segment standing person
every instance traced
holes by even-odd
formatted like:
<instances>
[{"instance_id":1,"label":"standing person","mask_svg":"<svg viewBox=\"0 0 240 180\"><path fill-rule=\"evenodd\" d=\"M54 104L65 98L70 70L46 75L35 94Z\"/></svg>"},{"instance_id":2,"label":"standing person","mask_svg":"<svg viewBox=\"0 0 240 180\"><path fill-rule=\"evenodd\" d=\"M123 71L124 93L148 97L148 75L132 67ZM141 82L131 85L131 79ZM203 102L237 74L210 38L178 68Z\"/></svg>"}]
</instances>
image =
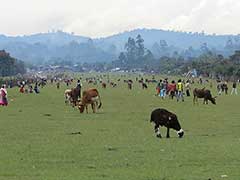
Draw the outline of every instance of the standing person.
<instances>
[{"instance_id":1,"label":"standing person","mask_svg":"<svg viewBox=\"0 0 240 180\"><path fill-rule=\"evenodd\" d=\"M160 91L159 96L162 96L163 88L163 83L161 78L159 82Z\"/></svg>"},{"instance_id":2,"label":"standing person","mask_svg":"<svg viewBox=\"0 0 240 180\"><path fill-rule=\"evenodd\" d=\"M132 80L128 80L127 84L128 82L128 89L131 90L132 88L132 82L133 84Z\"/></svg>"},{"instance_id":3,"label":"standing person","mask_svg":"<svg viewBox=\"0 0 240 180\"><path fill-rule=\"evenodd\" d=\"M0 90L0 105L5 106L9 105L8 104L7 95L6 85L3 85Z\"/></svg>"},{"instance_id":4,"label":"standing person","mask_svg":"<svg viewBox=\"0 0 240 180\"><path fill-rule=\"evenodd\" d=\"M221 81L219 80L217 80L217 89L218 95L221 95L222 91L221 90Z\"/></svg>"},{"instance_id":5,"label":"standing person","mask_svg":"<svg viewBox=\"0 0 240 180\"><path fill-rule=\"evenodd\" d=\"M38 87L38 83L36 81L34 88L34 90L36 94L40 93Z\"/></svg>"},{"instance_id":6,"label":"standing person","mask_svg":"<svg viewBox=\"0 0 240 180\"><path fill-rule=\"evenodd\" d=\"M29 87L29 93L33 93L33 88L31 84Z\"/></svg>"},{"instance_id":7,"label":"standing person","mask_svg":"<svg viewBox=\"0 0 240 180\"><path fill-rule=\"evenodd\" d=\"M181 79L179 79L177 85L177 100L178 102L181 97L182 101L184 101L183 92L183 84Z\"/></svg>"},{"instance_id":8,"label":"standing person","mask_svg":"<svg viewBox=\"0 0 240 180\"><path fill-rule=\"evenodd\" d=\"M227 82L226 80L223 84L223 88L226 95L228 94L228 87Z\"/></svg>"},{"instance_id":9,"label":"standing person","mask_svg":"<svg viewBox=\"0 0 240 180\"><path fill-rule=\"evenodd\" d=\"M174 80L171 82L172 83L168 85L168 90L169 96L172 100L173 99L176 93L176 84Z\"/></svg>"},{"instance_id":10,"label":"standing person","mask_svg":"<svg viewBox=\"0 0 240 180\"><path fill-rule=\"evenodd\" d=\"M190 94L190 91L191 87L190 89L190 84L189 80L187 80L185 85L186 93L186 94L189 98Z\"/></svg>"},{"instance_id":11,"label":"standing person","mask_svg":"<svg viewBox=\"0 0 240 180\"><path fill-rule=\"evenodd\" d=\"M57 85L57 89L61 88L60 87L60 82L58 81L56 85Z\"/></svg>"},{"instance_id":12,"label":"standing person","mask_svg":"<svg viewBox=\"0 0 240 180\"><path fill-rule=\"evenodd\" d=\"M161 90L160 86L160 82L159 82L156 87L156 96L160 96L160 90Z\"/></svg>"},{"instance_id":13,"label":"standing person","mask_svg":"<svg viewBox=\"0 0 240 180\"><path fill-rule=\"evenodd\" d=\"M237 92L237 85L236 81L234 81L232 87L231 96L234 92L237 96L238 93Z\"/></svg>"},{"instance_id":14,"label":"standing person","mask_svg":"<svg viewBox=\"0 0 240 180\"><path fill-rule=\"evenodd\" d=\"M79 93L77 98L81 98L81 91L82 85L80 80L78 78L77 85L76 89L78 89L78 93Z\"/></svg>"},{"instance_id":15,"label":"standing person","mask_svg":"<svg viewBox=\"0 0 240 180\"><path fill-rule=\"evenodd\" d=\"M19 90L20 93L24 93L24 85L21 85L20 89Z\"/></svg>"},{"instance_id":16,"label":"standing person","mask_svg":"<svg viewBox=\"0 0 240 180\"><path fill-rule=\"evenodd\" d=\"M165 79L161 85L161 88L160 95L162 99L164 99L166 94L167 87L167 83Z\"/></svg>"}]
</instances>

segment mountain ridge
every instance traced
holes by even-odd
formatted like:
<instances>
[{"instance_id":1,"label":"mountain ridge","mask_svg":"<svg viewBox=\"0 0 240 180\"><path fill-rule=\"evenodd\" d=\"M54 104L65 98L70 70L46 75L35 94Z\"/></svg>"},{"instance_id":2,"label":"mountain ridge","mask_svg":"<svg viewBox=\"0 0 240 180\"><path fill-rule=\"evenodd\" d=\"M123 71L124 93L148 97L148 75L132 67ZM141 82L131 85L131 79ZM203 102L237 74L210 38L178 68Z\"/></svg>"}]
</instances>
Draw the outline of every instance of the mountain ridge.
<instances>
[{"instance_id":1,"label":"mountain ridge","mask_svg":"<svg viewBox=\"0 0 240 180\"><path fill-rule=\"evenodd\" d=\"M45 33L37 33L32 35L14 36L10 36L0 35L0 49L4 49L10 53L13 56L24 61L30 62L47 61L54 59L65 59L71 61L85 62L90 60L88 56L91 56L91 62L98 61L108 61L115 60L118 56L120 52L124 50L124 47L129 37L137 38L136 37L139 33L144 40L144 46L152 51L154 44L160 46L160 41L164 40L169 48L175 51L183 52L190 47L198 49L204 44L210 49L214 49L220 52L228 45L236 47L240 47L240 35L219 35L194 32L184 32L156 29L149 29L144 28L140 29L136 29L119 33L111 36L96 38L92 38L71 33L67 33L59 30ZM160 56L162 54L155 54L156 56Z\"/></svg>"}]
</instances>

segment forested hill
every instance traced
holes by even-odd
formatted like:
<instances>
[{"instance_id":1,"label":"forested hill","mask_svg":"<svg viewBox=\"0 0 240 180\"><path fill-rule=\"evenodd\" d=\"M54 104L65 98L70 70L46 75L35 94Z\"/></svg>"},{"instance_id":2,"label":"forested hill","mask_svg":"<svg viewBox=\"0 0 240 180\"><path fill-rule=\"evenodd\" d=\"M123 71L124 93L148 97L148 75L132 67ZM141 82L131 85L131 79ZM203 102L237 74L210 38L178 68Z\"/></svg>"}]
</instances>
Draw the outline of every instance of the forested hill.
<instances>
[{"instance_id":1,"label":"forested hill","mask_svg":"<svg viewBox=\"0 0 240 180\"><path fill-rule=\"evenodd\" d=\"M4 35L0 35L0 50L4 49L13 56L26 62L31 62L36 64L46 62L51 62L63 60L73 62L96 62L111 61L117 59L121 50L122 52L129 37L135 38L139 33L144 40L145 47L152 51L154 56L157 58L166 54L170 56L177 53L185 57L185 51L191 49L193 56L197 56L202 48L208 48L213 51L220 53L226 56L232 54L236 50L240 49L240 35L207 35L203 33L180 32L150 29L137 29L132 31L128 31L104 38L90 39L89 37L85 37L60 31L46 33L42 33L25 36L9 37ZM163 46L165 48L164 52L160 52Z\"/></svg>"},{"instance_id":2,"label":"forested hill","mask_svg":"<svg viewBox=\"0 0 240 180\"><path fill-rule=\"evenodd\" d=\"M98 42L102 42L100 41L110 44L114 44L118 47L123 47L123 45L129 37L136 37L139 33L145 41L145 43L146 47L150 48L154 43L159 43L160 40L165 40L170 46L174 46L178 48L183 48L185 49L191 46L194 48L200 48L200 47L203 43L207 43L210 48L223 48L226 44L228 40L232 40L234 44L235 42L240 43L240 35L208 35L203 33L185 32L167 31L163 30L149 29L135 29L137 30L130 31L126 31L126 32L111 36L105 38L101 38L96 40Z\"/></svg>"}]
</instances>

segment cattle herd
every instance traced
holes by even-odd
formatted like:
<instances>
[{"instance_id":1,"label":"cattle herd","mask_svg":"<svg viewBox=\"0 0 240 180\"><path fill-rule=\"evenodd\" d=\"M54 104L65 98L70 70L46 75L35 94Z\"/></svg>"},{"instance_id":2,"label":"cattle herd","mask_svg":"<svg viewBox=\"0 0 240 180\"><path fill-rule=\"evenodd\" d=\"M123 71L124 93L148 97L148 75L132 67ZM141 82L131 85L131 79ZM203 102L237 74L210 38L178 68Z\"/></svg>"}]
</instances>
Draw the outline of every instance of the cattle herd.
<instances>
[{"instance_id":1,"label":"cattle herd","mask_svg":"<svg viewBox=\"0 0 240 180\"><path fill-rule=\"evenodd\" d=\"M85 109L88 114L88 105L91 105L93 113L96 113L96 108L100 108L102 104L99 92L96 88L92 88L84 90L81 97L81 90L77 88L73 88L71 89L67 89L64 94L65 98L65 104L71 104L73 107L77 106L81 114ZM178 120L177 115L163 108L152 110L151 115L150 122L155 124L154 129L157 138L161 138L162 136L160 132L160 126L165 126L167 129L166 139L170 137L169 129L173 129L176 131L179 138L183 137L184 133L183 129L182 129L179 121ZM196 88L193 89L193 104L198 103L198 98L203 98L203 104L208 104L208 100L209 101L216 106L216 97L213 97L210 90L204 87L200 89ZM158 81L152 80L142 80L144 79L138 80L136 77L136 81L142 85L142 89L147 89L149 83L155 83ZM108 83L100 81L102 89L106 89L108 84L112 87L116 87L117 85L116 83L108 81ZM133 80L130 79L122 81L127 84L128 90L132 90ZM177 93L169 91L169 96L171 100ZM97 82L95 80L87 79L88 84L96 84ZM117 80L120 81L120 79Z\"/></svg>"},{"instance_id":2,"label":"cattle herd","mask_svg":"<svg viewBox=\"0 0 240 180\"><path fill-rule=\"evenodd\" d=\"M93 113L96 113L97 109L101 108L102 104L101 97L98 90L95 88L91 88L87 89L82 92L82 84L79 78L76 88L66 89L64 93L65 104L73 107L77 107L82 114L85 110L88 114L88 105L92 105L91 106ZM156 88L157 93L156 96L160 96L164 99L168 94L169 99L173 99L175 96L178 102L180 96L178 97L179 93L183 98L183 87L185 87L187 96L190 96L190 85L194 84L194 80L188 80L185 82L180 80L176 84L174 80L170 83L168 83L168 78L158 81L152 75L152 79L144 79L139 76L135 80L143 89L148 89L150 84L158 84ZM180 138L184 136L184 132L178 120L177 115L165 109L160 108L152 111L151 116L150 122L155 124L154 130L157 137L161 138L160 126L165 126L167 129L167 133L166 137L170 138L169 129L174 129L177 133ZM134 80L131 79L126 79L126 75L123 75L114 82L110 80L109 76L101 76L86 78L85 80L89 87L90 86L100 84L103 89L106 89L108 86L112 88L116 88L120 82L126 83L126 87L130 90L134 89L133 88ZM210 90L204 87L205 88L194 88L192 92L193 98L193 104L198 104L198 99L201 98L203 99L203 104L208 104L208 101L215 105L217 96L213 97ZM30 85L34 82L36 87L40 86L43 87L47 84L48 80L46 79L37 79L32 78L22 81L18 80L16 84L20 89L19 92L24 93L28 93L27 88L32 86ZM59 90L60 87L60 82L65 83L68 88L74 82L73 78L59 78L51 78L50 81L51 84L56 83ZM221 83L217 80L217 91L220 96L219 91L224 91L219 88L221 84L226 85L222 87L227 87L227 82ZM233 85L233 89L237 95L236 83L234 81ZM7 83L11 89L14 84L13 81ZM197 82L201 85L203 85L202 78ZM210 88L212 88L212 83L207 80L205 81L210 84ZM105 77L106 81L102 81ZM184 98L181 99L184 101ZM178 86L180 87L178 90Z\"/></svg>"}]
</instances>

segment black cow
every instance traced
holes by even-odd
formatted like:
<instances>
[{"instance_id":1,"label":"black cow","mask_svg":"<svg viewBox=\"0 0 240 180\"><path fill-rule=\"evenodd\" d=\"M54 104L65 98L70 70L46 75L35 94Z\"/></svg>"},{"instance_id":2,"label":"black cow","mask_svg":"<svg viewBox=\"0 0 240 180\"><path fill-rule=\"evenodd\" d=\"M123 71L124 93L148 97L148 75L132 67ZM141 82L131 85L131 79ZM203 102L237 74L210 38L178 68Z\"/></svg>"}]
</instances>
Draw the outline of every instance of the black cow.
<instances>
[{"instance_id":1,"label":"black cow","mask_svg":"<svg viewBox=\"0 0 240 180\"><path fill-rule=\"evenodd\" d=\"M200 89L195 88L193 91L193 97L194 95L193 102L195 105L195 101L196 103L198 98L202 98L204 99L203 104L208 104L208 100L209 100L213 103L211 104L215 104L216 106L216 97L212 97L210 90L204 88Z\"/></svg>"},{"instance_id":2,"label":"black cow","mask_svg":"<svg viewBox=\"0 0 240 180\"><path fill-rule=\"evenodd\" d=\"M163 126L167 127L167 133L166 137L168 138L170 137L169 133L169 129L171 128L177 131L178 136L179 138L183 137L184 133L184 132L179 123L176 115L170 112L165 109L162 109L158 108L160 109L155 109L151 114L151 118L150 122L156 123L154 129L157 137L160 138L162 137L160 131L160 127L158 126Z\"/></svg>"}]
</instances>

